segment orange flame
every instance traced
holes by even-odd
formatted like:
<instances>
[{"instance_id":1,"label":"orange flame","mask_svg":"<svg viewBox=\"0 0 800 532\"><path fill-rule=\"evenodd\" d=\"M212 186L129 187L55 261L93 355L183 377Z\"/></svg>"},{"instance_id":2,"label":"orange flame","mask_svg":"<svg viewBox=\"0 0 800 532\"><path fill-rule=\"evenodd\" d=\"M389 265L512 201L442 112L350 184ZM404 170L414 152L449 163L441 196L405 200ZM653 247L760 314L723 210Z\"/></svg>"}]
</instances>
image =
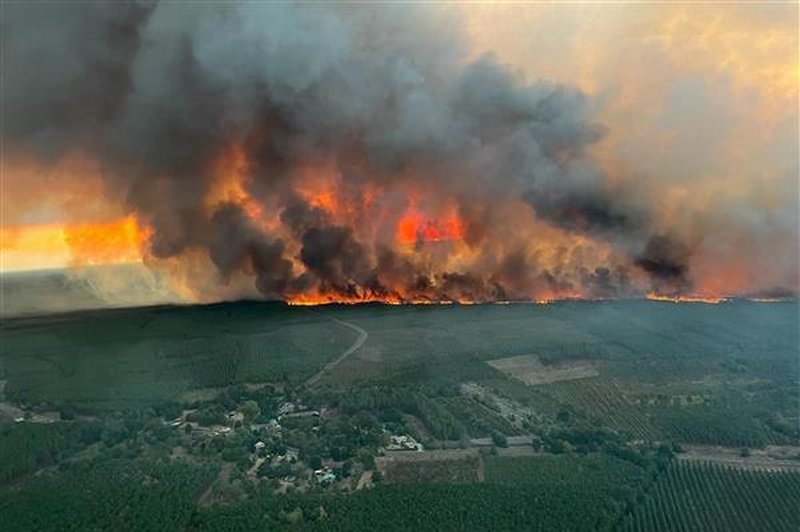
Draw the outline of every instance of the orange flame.
<instances>
[{"instance_id":1,"label":"orange flame","mask_svg":"<svg viewBox=\"0 0 800 532\"><path fill-rule=\"evenodd\" d=\"M715 297L695 295L668 295L653 293L649 293L645 296L647 300L677 303L694 303L717 304L728 301L728 298L724 297Z\"/></svg>"},{"instance_id":2,"label":"orange flame","mask_svg":"<svg viewBox=\"0 0 800 532\"><path fill-rule=\"evenodd\" d=\"M298 295L289 298L285 301L291 306L315 306L336 304L349 305L376 303L387 305L470 305L476 304L479 302L468 300L433 300L413 298L405 298L397 296L387 295L369 295L361 297L338 294L321 295L307 294Z\"/></svg>"},{"instance_id":3,"label":"orange flame","mask_svg":"<svg viewBox=\"0 0 800 532\"><path fill-rule=\"evenodd\" d=\"M413 176L402 182L347 184L334 162L314 161L298 167L289 191L325 213L326 223L351 228L354 241L363 245L366 264L382 267L381 249L393 246L395 264L376 272L375 283L363 283L359 273L345 272L335 284L314 281L288 285L277 294L292 305L380 303L389 304L467 304L488 303L493 297L512 298L497 304L545 304L556 301L579 300L594 297L578 283L551 284L534 268L524 268L529 256L545 272L564 270L573 279L584 273L570 271L574 264L617 264L618 258L609 246L595 242L591 237L570 234L540 222L523 202L511 202L491 207L502 214L492 231L476 231L469 245L463 243L466 233L466 199L452 197ZM117 217L126 210L120 205L102 211L104 222L21 226L0 228L3 269L28 269L142 261L152 231L133 216ZM294 279L310 272L301 255L303 243L281 219L284 196L264 193L250 181L256 167L248 158L247 146L236 139L223 147L210 162L210 186L205 192L202 208L210 218L222 205L237 204L264 234L281 240ZM728 295L745 293L749 280L745 274L731 267L721 274L694 276L698 293L648 292L646 299L676 303L723 303ZM169 267L171 277L196 280L199 274L213 267L205 249L200 245L166 261L147 261L161 268ZM255 267L244 266L239 277L231 276L218 293L248 296L249 278ZM520 264L508 268L514 273L505 275L503 259L509 237L520 250ZM642 294L648 285L646 279L633 279L631 293ZM216 291L199 289L196 301L220 297ZM470 229L480 229L480 217L469 216ZM438 242L448 245L418 246L414 244Z\"/></svg>"},{"instance_id":4,"label":"orange flame","mask_svg":"<svg viewBox=\"0 0 800 532\"><path fill-rule=\"evenodd\" d=\"M397 224L396 237L397 241L402 244L412 244L418 241L431 242L453 240L460 240L464 238L464 224L455 213L438 220L427 218L416 210L410 208L400 219Z\"/></svg>"}]
</instances>

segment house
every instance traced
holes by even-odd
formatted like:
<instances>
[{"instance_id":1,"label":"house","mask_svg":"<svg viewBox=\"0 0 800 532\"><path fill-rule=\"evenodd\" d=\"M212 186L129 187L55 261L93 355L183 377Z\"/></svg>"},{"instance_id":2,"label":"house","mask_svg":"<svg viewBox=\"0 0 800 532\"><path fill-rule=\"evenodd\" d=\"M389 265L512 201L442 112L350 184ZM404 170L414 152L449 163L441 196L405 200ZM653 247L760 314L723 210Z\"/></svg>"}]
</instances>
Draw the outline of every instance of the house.
<instances>
[{"instance_id":1,"label":"house","mask_svg":"<svg viewBox=\"0 0 800 532\"><path fill-rule=\"evenodd\" d=\"M281 404L278 408L277 412L279 416L285 415L294 412L296 409L296 405L293 403L288 401Z\"/></svg>"},{"instance_id":2,"label":"house","mask_svg":"<svg viewBox=\"0 0 800 532\"><path fill-rule=\"evenodd\" d=\"M305 410L299 411L297 410L293 412L286 414L282 416L283 418L302 417L320 417L320 412L316 410Z\"/></svg>"},{"instance_id":3,"label":"house","mask_svg":"<svg viewBox=\"0 0 800 532\"><path fill-rule=\"evenodd\" d=\"M412 437L407 435L390 435L389 439L390 439L389 445L387 445L386 449L392 451L423 451L423 446Z\"/></svg>"},{"instance_id":4,"label":"house","mask_svg":"<svg viewBox=\"0 0 800 532\"><path fill-rule=\"evenodd\" d=\"M314 475L318 483L323 484L328 484L334 482L336 479L336 475L331 469L327 467L322 468L314 471Z\"/></svg>"},{"instance_id":5,"label":"house","mask_svg":"<svg viewBox=\"0 0 800 532\"><path fill-rule=\"evenodd\" d=\"M292 447L288 447L284 455L278 457L277 460L280 461L284 461L292 463L298 460L299 454L299 449Z\"/></svg>"}]
</instances>

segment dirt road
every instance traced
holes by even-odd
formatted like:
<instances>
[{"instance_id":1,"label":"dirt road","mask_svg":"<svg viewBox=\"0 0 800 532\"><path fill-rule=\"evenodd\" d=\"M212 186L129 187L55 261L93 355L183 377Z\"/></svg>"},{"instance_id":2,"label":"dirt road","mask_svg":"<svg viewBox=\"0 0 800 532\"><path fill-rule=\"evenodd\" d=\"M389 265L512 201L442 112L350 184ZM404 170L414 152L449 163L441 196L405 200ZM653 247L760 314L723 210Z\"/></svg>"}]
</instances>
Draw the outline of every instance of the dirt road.
<instances>
[{"instance_id":1,"label":"dirt road","mask_svg":"<svg viewBox=\"0 0 800 532\"><path fill-rule=\"evenodd\" d=\"M367 332L361 328L353 324L336 319L334 319L335 322L356 331L359 335L355 342L346 350L333 360L324 366L321 370L306 381L306 385L310 387L315 385L323 375L333 369L355 351L360 348L368 336Z\"/></svg>"},{"instance_id":2,"label":"dirt road","mask_svg":"<svg viewBox=\"0 0 800 532\"><path fill-rule=\"evenodd\" d=\"M784 470L800 471L800 462L797 458L800 454L800 447L794 446L768 446L763 449L751 449L748 456L741 456L741 449L718 446L681 444L685 452L677 454L677 459L681 461L690 461L713 462L733 467L773 471Z\"/></svg>"},{"instance_id":3,"label":"dirt road","mask_svg":"<svg viewBox=\"0 0 800 532\"><path fill-rule=\"evenodd\" d=\"M530 435L522 435L518 436L509 436L506 438L508 447L516 447L520 446L531 447L533 443L533 437ZM495 445L492 438L472 438L470 441L470 445L474 447L490 447Z\"/></svg>"},{"instance_id":4,"label":"dirt road","mask_svg":"<svg viewBox=\"0 0 800 532\"><path fill-rule=\"evenodd\" d=\"M200 496L197 501L197 505L206 507L213 503L215 486L221 488L228 484L230 476L235 464L227 463L223 465L214 481L211 482L208 487Z\"/></svg>"},{"instance_id":5,"label":"dirt road","mask_svg":"<svg viewBox=\"0 0 800 532\"><path fill-rule=\"evenodd\" d=\"M356 487L356 491L360 490L366 487L372 487L372 471L364 471L360 477Z\"/></svg>"}]
</instances>

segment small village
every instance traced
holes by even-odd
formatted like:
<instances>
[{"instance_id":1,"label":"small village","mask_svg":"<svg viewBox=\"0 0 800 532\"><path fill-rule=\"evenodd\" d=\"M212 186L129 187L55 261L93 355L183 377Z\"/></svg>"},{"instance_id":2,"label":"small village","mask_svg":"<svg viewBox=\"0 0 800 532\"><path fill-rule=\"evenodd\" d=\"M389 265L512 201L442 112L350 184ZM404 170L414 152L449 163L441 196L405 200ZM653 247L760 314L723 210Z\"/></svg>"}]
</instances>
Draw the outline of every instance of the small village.
<instances>
[{"instance_id":1,"label":"small village","mask_svg":"<svg viewBox=\"0 0 800 532\"><path fill-rule=\"evenodd\" d=\"M391 431L377 422L368 427L350 426L356 441L366 443L360 448L349 450L334 449L316 454L306 443L326 438L341 440L343 435L328 433L327 424L335 424L339 428L342 415L333 407L312 408L299 399L278 401L272 410L273 417L266 417L252 400L247 400L220 415L216 403L183 410L178 418L163 422L180 436L180 451L172 453L179 459L188 459L194 454L202 455L210 450L221 452L224 460L234 462L222 470L220 479L230 483L236 480L257 485L271 484L276 493L304 492L314 490L329 490L352 491L371 487L383 477L376 465L376 458L397 453L421 453L426 449L412 434ZM210 409L217 413L209 417Z\"/></svg>"}]
</instances>

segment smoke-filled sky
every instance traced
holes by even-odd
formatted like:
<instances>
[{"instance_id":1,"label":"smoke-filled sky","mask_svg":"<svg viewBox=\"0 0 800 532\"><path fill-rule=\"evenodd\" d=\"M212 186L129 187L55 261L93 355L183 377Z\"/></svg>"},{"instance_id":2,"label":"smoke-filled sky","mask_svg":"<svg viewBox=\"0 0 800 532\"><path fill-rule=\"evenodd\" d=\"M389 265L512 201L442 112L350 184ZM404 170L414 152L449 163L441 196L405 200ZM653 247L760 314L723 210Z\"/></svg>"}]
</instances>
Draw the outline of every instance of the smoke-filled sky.
<instances>
[{"instance_id":1,"label":"smoke-filled sky","mask_svg":"<svg viewBox=\"0 0 800 532\"><path fill-rule=\"evenodd\" d=\"M629 297L656 294L706 297L787 295L798 291L798 7L793 4L475 4L405 5L233 3L3 3L2 271L139 261L168 281L177 298L202 301L246 296L308 303L332 300L467 301Z\"/></svg>"}]
</instances>

